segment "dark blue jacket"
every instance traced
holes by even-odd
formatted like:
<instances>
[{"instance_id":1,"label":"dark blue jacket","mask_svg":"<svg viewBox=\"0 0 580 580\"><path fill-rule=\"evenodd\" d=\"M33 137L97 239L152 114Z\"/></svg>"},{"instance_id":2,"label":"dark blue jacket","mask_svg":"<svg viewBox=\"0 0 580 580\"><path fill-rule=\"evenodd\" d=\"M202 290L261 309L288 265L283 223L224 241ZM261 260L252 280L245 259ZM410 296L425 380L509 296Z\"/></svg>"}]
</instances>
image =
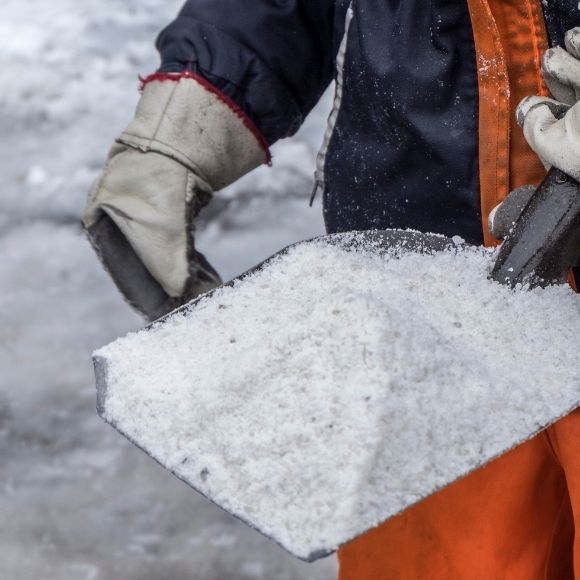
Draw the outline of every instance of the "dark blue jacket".
<instances>
[{"instance_id":1,"label":"dark blue jacket","mask_svg":"<svg viewBox=\"0 0 580 580\"><path fill-rule=\"evenodd\" d=\"M336 118L329 130L318 175L324 194L325 221L329 232L382 228L408 228L462 236L471 243L482 242L478 165L478 83L473 35L467 0L353 0L350 11L348 0L188 0L176 20L162 32L158 40L163 72L177 72L191 67L239 104L252 119L270 143L294 134L338 71L341 80ZM552 41L561 43L564 31L580 23L577 0L543 0L548 31Z\"/></svg>"}]
</instances>

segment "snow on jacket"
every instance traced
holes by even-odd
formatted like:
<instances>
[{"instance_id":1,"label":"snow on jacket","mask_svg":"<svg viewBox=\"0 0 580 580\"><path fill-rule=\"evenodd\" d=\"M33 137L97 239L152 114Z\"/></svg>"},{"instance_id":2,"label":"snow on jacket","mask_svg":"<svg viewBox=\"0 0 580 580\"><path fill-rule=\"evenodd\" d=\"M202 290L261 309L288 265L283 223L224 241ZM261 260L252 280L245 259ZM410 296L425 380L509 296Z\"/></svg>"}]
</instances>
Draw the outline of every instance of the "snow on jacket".
<instances>
[{"instance_id":1,"label":"snow on jacket","mask_svg":"<svg viewBox=\"0 0 580 580\"><path fill-rule=\"evenodd\" d=\"M408 228L462 236L471 243L482 243L487 213L515 184L509 181L511 113L510 92L518 83L507 80L509 67L518 60L509 56L519 49L526 60L534 50L538 60L549 41L561 44L564 31L580 24L577 0L505 0L519 29L500 38L486 0L329 0L188 0L176 20L163 31L158 40L163 72L179 72L190 68L232 99L252 119L269 143L294 134L334 77L337 81L335 105L319 161L317 180L323 192L325 221L329 232L383 228ZM525 44L509 47L510 55L503 54L500 40L526 39Z\"/></svg>"}]
</instances>

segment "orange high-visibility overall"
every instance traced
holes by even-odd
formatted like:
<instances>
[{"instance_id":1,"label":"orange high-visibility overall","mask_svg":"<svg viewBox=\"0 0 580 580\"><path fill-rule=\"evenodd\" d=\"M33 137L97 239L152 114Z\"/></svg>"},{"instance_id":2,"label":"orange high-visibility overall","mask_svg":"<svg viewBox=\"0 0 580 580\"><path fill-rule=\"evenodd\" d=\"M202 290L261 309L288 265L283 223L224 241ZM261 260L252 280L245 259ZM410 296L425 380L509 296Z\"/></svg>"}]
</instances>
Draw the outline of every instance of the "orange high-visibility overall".
<instances>
[{"instance_id":1,"label":"orange high-visibility overall","mask_svg":"<svg viewBox=\"0 0 580 580\"><path fill-rule=\"evenodd\" d=\"M580 576L580 534L574 539L575 520L580 521L580 414L578 410L529 441L354 541L339 551L340 580L565 580ZM540 182L546 171L527 145L515 121L514 110L521 98L535 94L547 94L540 73L541 55L548 46L540 0L468 0L474 34L479 77L479 150L482 215L486 244L496 243L487 230L488 213L512 189L521 185ZM498 348L511 348L498 337Z\"/></svg>"}]
</instances>

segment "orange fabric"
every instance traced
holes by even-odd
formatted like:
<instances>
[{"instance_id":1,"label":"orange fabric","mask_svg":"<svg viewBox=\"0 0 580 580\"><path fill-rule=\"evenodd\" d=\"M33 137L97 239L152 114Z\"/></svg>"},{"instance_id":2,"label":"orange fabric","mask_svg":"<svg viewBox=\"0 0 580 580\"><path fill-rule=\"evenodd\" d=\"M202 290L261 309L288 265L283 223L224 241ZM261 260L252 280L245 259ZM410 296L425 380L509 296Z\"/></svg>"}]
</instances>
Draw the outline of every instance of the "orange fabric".
<instances>
[{"instance_id":1,"label":"orange fabric","mask_svg":"<svg viewBox=\"0 0 580 580\"><path fill-rule=\"evenodd\" d=\"M575 575L580 579L580 534L574 546L575 521L580 525L580 458L577 443L580 439L580 409L531 440L354 541L339 551L340 580L571 580ZM496 243L487 228L488 213L512 188L529 183L539 183L545 174L543 167L528 146L514 120L514 108L525 95L546 93L540 73L540 58L548 44L539 0L468 0L474 31L479 78L480 106L480 182L483 224L486 244Z\"/></svg>"},{"instance_id":2,"label":"orange fabric","mask_svg":"<svg viewBox=\"0 0 580 580\"><path fill-rule=\"evenodd\" d=\"M490 234L487 223L490 211L514 188L527 184L539 184L545 173L543 166L527 144L515 120L514 109L523 97L533 94L548 94L540 73L541 57L548 46L542 11L538 0L468 0L475 40L479 91L479 161L482 221L486 246L498 243Z\"/></svg>"},{"instance_id":3,"label":"orange fabric","mask_svg":"<svg viewBox=\"0 0 580 580\"><path fill-rule=\"evenodd\" d=\"M539 3L528 0L491 0L491 9L499 31L502 45L509 48L505 53L509 79L511 111L509 111L510 130L509 149L509 189L512 190L522 185L538 184L545 175L545 170L537 156L530 148L525 140L522 130L518 126L513 109L523 98L532 94L548 95L548 92L540 72L542 55L548 47L547 36L543 17Z\"/></svg>"},{"instance_id":4,"label":"orange fabric","mask_svg":"<svg viewBox=\"0 0 580 580\"><path fill-rule=\"evenodd\" d=\"M568 274L567 282L576 293L580 293L580 286L578 282L579 280L579 273L580 273L578 268L571 268Z\"/></svg>"},{"instance_id":5,"label":"orange fabric","mask_svg":"<svg viewBox=\"0 0 580 580\"><path fill-rule=\"evenodd\" d=\"M527 0L493 2L492 10L498 26L503 45L511 48L506 52L510 89L511 112L509 116L510 122L509 189L512 190L523 185L531 184L538 185L545 176L546 171L539 159L526 142L522 131L517 124L516 117L513 110L522 99L532 94L547 95L548 91L540 72L542 55L548 47L547 36L543 16L539 2Z\"/></svg>"},{"instance_id":6,"label":"orange fabric","mask_svg":"<svg viewBox=\"0 0 580 580\"><path fill-rule=\"evenodd\" d=\"M577 483L576 491L580 494L580 462L575 458L569 430L580 436L580 411L548 430L557 441L563 441L562 449L555 455L548 432L544 432L483 468L450 486L343 548L339 554L340 580L569 580L573 578L571 558L574 535L566 479L562 465L566 462L572 469L572 476Z\"/></svg>"},{"instance_id":7,"label":"orange fabric","mask_svg":"<svg viewBox=\"0 0 580 580\"><path fill-rule=\"evenodd\" d=\"M509 166L510 88L506 61L499 31L492 14L488 0L468 0L476 51L479 95L479 164L481 207L483 231L486 245L490 245L496 242L489 231L487 223L490 211L507 195L509 188Z\"/></svg>"}]
</instances>

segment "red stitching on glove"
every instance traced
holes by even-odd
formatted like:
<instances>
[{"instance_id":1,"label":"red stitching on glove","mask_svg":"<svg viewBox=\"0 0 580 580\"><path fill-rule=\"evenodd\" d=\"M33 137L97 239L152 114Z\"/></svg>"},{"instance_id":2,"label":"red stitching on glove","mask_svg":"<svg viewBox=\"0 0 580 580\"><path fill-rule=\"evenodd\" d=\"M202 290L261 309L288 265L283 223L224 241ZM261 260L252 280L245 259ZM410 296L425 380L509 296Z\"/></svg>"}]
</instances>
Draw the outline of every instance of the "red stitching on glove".
<instances>
[{"instance_id":1,"label":"red stitching on glove","mask_svg":"<svg viewBox=\"0 0 580 580\"><path fill-rule=\"evenodd\" d=\"M203 77L187 70L179 73L167 73L157 72L145 77L139 76L140 85L138 90L143 91L146 85L154 81L162 82L167 81L178 82L185 78L195 80L207 90L213 94L241 119L246 128L255 136L260 146L264 150L266 157L266 162L268 166L272 166L272 157L269 146L267 141L257 126L235 101L223 93Z\"/></svg>"}]
</instances>

